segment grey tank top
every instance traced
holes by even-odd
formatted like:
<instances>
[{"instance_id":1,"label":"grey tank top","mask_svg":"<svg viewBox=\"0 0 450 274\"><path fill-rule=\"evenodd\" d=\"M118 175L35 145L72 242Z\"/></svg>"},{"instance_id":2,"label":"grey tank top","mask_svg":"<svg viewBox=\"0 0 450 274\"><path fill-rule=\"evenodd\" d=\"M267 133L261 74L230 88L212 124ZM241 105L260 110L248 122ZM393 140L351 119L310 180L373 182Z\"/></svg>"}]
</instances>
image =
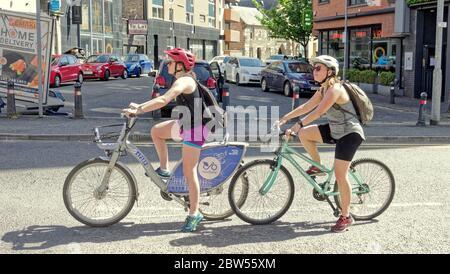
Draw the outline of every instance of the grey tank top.
<instances>
[{"instance_id":1,"label":"grey tank top","mask_svg":"<svg viewBox=\"0 0 450 274\"><path fill-rule=\"evenodd\" d=\"M351 133L358 133L364 141L365 139L364 132L360 123L356 115L356 112L351 101L350 101L342 105L339 105L341 109L338 109L333 106L327 111L326 116L329 122L332 139L333 138L337 140ZM345 110L351 113L348 113L343 110Z\"/></svg>"}]
</instances>

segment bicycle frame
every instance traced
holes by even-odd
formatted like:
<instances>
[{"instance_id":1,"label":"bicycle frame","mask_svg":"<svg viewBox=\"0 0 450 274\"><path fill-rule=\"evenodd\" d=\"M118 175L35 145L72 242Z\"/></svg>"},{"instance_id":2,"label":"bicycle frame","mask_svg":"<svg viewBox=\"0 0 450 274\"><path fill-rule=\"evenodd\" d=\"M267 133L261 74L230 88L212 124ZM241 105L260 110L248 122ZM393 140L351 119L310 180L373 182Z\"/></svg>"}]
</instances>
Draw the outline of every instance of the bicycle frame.
<instances>
[{"instance_id":1,"label":"bicycle frame","mask_svg":"<svg viewBox=\"0 0 450 274\"><path fill-rule=\"evenodd\" d=\"M315 190L320 194L326 196L335 196L339 195L339 192L330 191L326 191L331 183L331 179L334 171L334 166L331 170L322 165L314 161L308 157L301 153L299 153L293 149L288 146L288 141L283 141L282 145L279 147L275 153L276 157L275 160L277 164L264 183L260 189L260 194L264 195L269 192L276 179L278 175L278 172L282 164L283 158L290 162L300 173ZM325 172L328 176L325 185L322 187L309 175L306 172L298 163L294 157L300 158L302 160L320 169ZM358 184L358 190L353 189L352 192L354 194L361 194L366 193L370 190L365 186L363 185L361 181L355 173L350 169L349 171L350 175Z\"/></svg>"},{"instance_id":2,"label":"bicycle frame","mask_svg":"<svg viewBox=\"0 0 450 274\"><path fill-rule=\"evenodd\" d=\"M97 189L97 191L101 196L108 187L109 178L115 165L118 164L129 170L124 164L119 161L119 157L125 152L130 154L138 161L145 171L147 175L151 180L161 191L165 193L171 198L187 208L187 202L181 198L188 195L188 193L181 193L170 191L169 189L171 177L165 181L155 171L148 158L132 143L128 140L130 132L136 121L136 118L132 118L126 121L128 122L123 124L118 138L115 143L103 143L98 129L99 127L95 128L95 141L99 147L101 149L105 151L109 157L104 160L110 161L103 175L101 184ZM248 144L244 143L228 143L229 134L226 134L222 142L218 143L211 143L204 146L205 149L219 145L222 146L234 145L243 146L241 157L238 162L240 162L245 154ZM225 180L206 191L199 192L202 193L213 191L218 188L227 181L227 179L235 173L239 166L238 164ZM176 171L181 164L182 166L182 159L180 159L172 171ZM119 126L121 125L111 125L103 127ZM135 180L136 189L139 189ZM212 166L207 168L214 168L214 162ZM176 176L174 172L172 176ZM112 154L108 152L113 151Z\"/></svg>"}]
</instances>

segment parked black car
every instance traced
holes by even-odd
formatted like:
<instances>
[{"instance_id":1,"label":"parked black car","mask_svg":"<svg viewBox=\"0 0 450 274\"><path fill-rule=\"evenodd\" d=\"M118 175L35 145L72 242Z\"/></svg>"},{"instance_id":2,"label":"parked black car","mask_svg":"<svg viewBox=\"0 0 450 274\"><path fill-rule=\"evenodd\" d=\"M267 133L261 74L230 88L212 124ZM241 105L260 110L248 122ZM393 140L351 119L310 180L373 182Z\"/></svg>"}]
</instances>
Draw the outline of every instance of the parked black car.
<instances>
[{"instance_id":1,"label":"parked black car","mask_svg":"<svg viewBox=\"0 0 450 274\"><path fill-rule=\"evenodd\" d=\"M205 61L197 61L194 66L193 70L196 75L199 82L210 89L218 101L220 101L220 93L221 87L223 83L223 77L221 81L220 78L221 76L216 78L213 73L209 64ZM168 67L166 62L162 62L160 66L156 77L154 83L160 86L159 93L160 96L166 93L171 87L175 80L173 76L168 73ZM171 116L171 111L176 105L175 99L167 105L161 109L162 116ZM156 92L153 88L152 97L153 99L157 96Z\"/></svg>"},{"instance_id":2,"label":"parked black car","mask_svg":"<svg viewBox=\"0 0 450 274\"><path fill-rule=\"evenodd\" d=\"M314 80L313 73L313 67L308 63L301 61L290 61L275 61L261 71L261 85L262 91L267 92L271 90L282 90L285 96L291 96L294 87L297 86L300 88L300 96L313 93L319 89L319 84Z\"/></svg>"}]
</instances>

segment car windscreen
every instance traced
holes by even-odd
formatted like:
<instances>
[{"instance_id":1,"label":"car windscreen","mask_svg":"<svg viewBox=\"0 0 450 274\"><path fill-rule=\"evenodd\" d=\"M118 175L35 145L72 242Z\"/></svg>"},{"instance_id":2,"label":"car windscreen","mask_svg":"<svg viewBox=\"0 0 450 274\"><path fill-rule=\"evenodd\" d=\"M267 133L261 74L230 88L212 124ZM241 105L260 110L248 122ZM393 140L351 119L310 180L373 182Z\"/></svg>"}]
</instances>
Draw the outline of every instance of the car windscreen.
<instances>
[{"instance_id":1,"label":"car windscreen","mask_svg":"<svg viewBox=\"0 0 450 274\"><path fill-rule=\"evenodd\" d=\"M109 56L105 55L101 55L99 56L93 55L88 58L87 63L107 63L109 59Z\"/></svg>"},{"instance_id":2,"label":"car windscreen","mask_svg":"<svg viewBox=\"0 0 450 274\"><path fill-rule=\"evenodd\" d=\"M57 65L60 59L59 55L58 57L52 57L51 64L52 66Z\"/></svg>"},{"instance_id":3,"label":"car windscreen","mask_svg":"<svg viewBox=\"0 0 450 274\"><path fill-rule=\"evenodd\" d=\"M241 66L246 67L261 67L262 65L261 61L258 59L240 59L239 61Z\"/></svg>"},{"instance_id":4,"label":"car windscreen","mask_svg":"<svg viewBox=\"0 0 450 274\"><path fill-rule=\"evenodd\" d=\"M209 68L209 66L205 64L196 64L193 70L196 75L198 81L203 84L206 84L207 81L211 76Z\"/></svg>"},{"instance_id":5,"label":"car windscreen","mask_svg":"<svg viewBox=\"0 0 450 274\"><path fill-rule=\"evenodd\" d=\"M269 59L272 60L280 60L284 59L284 56L282 55L273 55L272 57L271 55Z\"/></svg>"},{"instance_id":6,"label":"car windscreen","mask_svg":"<svg viewBox=\"0 0 450 274\"><path fill-rule=\"evenodd\" d=\"M139 60L139 55L128 55L125 60L125 62L138 62Z\"/></svg>"},{"instance_id":7,"label":"car windscreen","mask_svg":"<svg viewBox=\"0 0 450 274\"><path fill-rule=\"evenodd\" d=\"M289 63L287 64L288 70L288 72L295 73L308 73L312 74L313 72L313 68L310 64L302 63Z\"/></svg>"}]
</instances>

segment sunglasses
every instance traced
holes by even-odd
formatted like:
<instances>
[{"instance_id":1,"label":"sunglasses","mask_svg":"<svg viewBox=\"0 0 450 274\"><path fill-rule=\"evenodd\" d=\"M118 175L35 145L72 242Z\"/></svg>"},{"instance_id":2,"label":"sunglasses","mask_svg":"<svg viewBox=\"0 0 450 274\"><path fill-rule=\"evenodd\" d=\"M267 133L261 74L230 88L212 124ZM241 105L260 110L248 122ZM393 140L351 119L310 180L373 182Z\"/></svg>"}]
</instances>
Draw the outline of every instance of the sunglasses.
<instances>
[{"instance_id":1,"label":"sunglasses","mask_svg":"<svg viewBox=\"0 0 450 274\"><path fill-rule=\"evenodd\" d=\"M319 66L314 66L313 69L313 71L315 71L319 72L321 69L321 67Z\"/></svg>"}]
</instances>

